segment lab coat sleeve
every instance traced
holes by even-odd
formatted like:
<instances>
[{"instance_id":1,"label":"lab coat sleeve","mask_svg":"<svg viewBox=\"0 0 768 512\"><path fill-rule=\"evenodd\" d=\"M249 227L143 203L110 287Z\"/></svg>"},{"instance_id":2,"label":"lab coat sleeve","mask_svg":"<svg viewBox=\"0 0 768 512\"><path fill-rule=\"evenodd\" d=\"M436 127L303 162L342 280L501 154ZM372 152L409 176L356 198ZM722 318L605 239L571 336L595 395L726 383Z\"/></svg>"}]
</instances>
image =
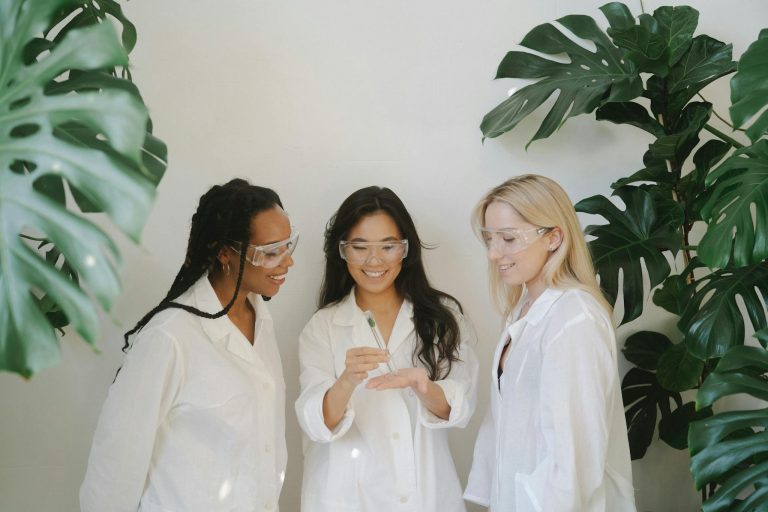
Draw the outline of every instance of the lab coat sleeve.
<instances>
[{"instance_id":1,"label":"lab coat sleeve","mask_svg":"<svg viewBox=\"0 0 768 512\"><path fill-rule=\"evenodd\" d=\"M115 381L110 388L100 416L94 437L84 481L80 490L80 503L82 512L134 512L138 509L145 486L150 466L158 428L170 410L183 380L183 362L176 339L157 328L137 336Z\"/></svg>"},{"instance_id":2,"label":"lab coat sleeve","mask_svg":"<svg viewBox=\"0 0 768 512\"><path fill-rule=\"evenodd\" d=\"M496 435L493 417L490 406L480 427L474 449L472 464L464 494L464 499L486 507L490 506L491 491L494 474L497 466L496 447Z\"/></svg>"},{"instance_id":3,"label":"lab coat sleeve","mask_svg":"<svg viewBox=\"0 0 768 512\"><path fill-rule=\"evenodd\" d=\"M341 420L334 430L330 430L325 424L323 412L323 402L326 392L336 381L329 323L325 322L320 314L316 314L305 327L299 337L300 394L295 404L295 410L300 427L311 441L318 442L330 442L344 435L352 425L354 418L354 411L351 407L351 400Z\"/></svg>"},{"instance_id":4,"label":"lab coat sleeve","mask_svg":"<svg viewBox=\"0 0 768 512\"><path fill-rule=\"evenodd\" d=\"M527 503L523 510L570 512L589 510L603 502L605 467L608 445L608 404L612 386L616 386L618 377L612 350L613 338L606 323L583 313L569 322L544 348L540 394L542 407L541 424L544 435L547 455L531 475L517 474L515 483L517 499Z\"/></svg>"},{"instance_id":5,"label":"lab coat sleeve","mask_svg":"<svg viewBox=\"0 0 768 512\"><path fill-rule=\"evenodd\" d=\"M451 408L448 419L443 419L438 417L421 404L419 408L419 421L424 427L436 429L456 427L463 428L469 423L476 406L476 392L479 368L479 363L472 347L475 343L474 330L462 314L456 312L456 318L460 331L459 360L453 363L449 375L445 378L434 383L441 387Z\"/></svg>"}]
</instances>

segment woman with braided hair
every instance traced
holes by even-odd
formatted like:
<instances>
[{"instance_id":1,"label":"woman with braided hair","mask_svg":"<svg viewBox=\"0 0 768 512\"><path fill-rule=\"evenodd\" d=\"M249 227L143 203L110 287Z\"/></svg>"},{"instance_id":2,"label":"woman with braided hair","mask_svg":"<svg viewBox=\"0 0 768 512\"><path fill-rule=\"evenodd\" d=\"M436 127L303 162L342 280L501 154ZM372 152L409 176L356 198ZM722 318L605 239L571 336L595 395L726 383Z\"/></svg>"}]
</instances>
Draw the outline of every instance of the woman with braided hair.
<instances>
[{"instance_id":1,"label":"woman with braided hair","mask_svg":"<svg viewBox=\"0 0 768 512\"><path fill-rule=\"evenodd\" d=\"M284 403L285 386L272 323L265 301L277 293L285 279L298 238L275 192L237 178L204 194L193 217L186 258L165 298L125 334L127 357L107 395L95 434L85 479L79 495L83 512L196 512L276 510L286 462Z\"/></svg>"}]
</instances>

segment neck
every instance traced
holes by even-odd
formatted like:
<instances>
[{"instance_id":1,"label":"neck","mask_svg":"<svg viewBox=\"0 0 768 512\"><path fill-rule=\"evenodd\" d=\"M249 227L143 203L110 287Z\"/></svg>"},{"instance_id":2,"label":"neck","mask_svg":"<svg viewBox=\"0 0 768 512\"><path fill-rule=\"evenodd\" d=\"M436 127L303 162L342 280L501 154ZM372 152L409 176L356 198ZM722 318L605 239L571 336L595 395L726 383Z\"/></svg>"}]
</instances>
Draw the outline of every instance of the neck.
<instances>
[{"instance_id":1,"label":"neck","mask_svg":"<svg viewBox=\"0 0 768 512\"><path fill-rule=\"evenodd\" d=\"M537 279L526 283L526 286L528 301L531 304L545 291L547 287L545 282L541 279Z\"/></svg>"},{"instance_id":2,"label":"neck","mask_svg":"<svg viewBox=\"0 0 768 512\"><path fill-rule=\"evenodd\" d=\"M368 310L375 312L382 311L382 312L391 311L395 309L399 309L403 301L403 299L396 290L394 285L386 290L376 293L368 292L358 287L355 288L355 299L357 304L363 311Z\"/></svg>"},{"instance_id":3,"label":"neck","mask_svg":"<svg viewBox=\"0 0 768 512\"><path fill-rule=\"evenodd\" d=\"M226 276L219 273L213 275L209 274L208 279L223 308L231 301L235 292L236 282L236 276ZM238 316L245 314L251 310L250 304L247 300L247 294L241 288L232 306L228 312L228 316Z\"/></svg>"}]
</instances>

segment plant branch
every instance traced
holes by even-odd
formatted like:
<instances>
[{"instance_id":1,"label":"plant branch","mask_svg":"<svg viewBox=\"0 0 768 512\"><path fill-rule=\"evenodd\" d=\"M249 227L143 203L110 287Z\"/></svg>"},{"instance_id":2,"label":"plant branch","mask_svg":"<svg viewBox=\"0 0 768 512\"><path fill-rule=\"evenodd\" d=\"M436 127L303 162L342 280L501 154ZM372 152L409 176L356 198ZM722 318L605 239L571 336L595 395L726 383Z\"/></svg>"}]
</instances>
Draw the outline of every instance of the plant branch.
<instances>
[{"instance_id":1,"label":"plant branch","mask_svg":"<svg viewBox=\"0 0 768 512\"><path fill-rule=\"evenodd\" d=\"M736 128L724 118L720 115L713 108L712 112L718 119L733 130L735 130L745 132L746 130L740 128ZM697 93L698 96L704 101L710 103L701 93Z\"/></svg>"},{"instance_id":2,"label":"plant branch","mask_svg":"<svg viewBox=\"0 0 768 512\"><path fill-rule=\"evenodd\" d=\"M735 148L743 148L745 145L739 142L717 129L713 127L709 124L704 125L704 130L708 131L722 140L728 143Z\"/></svg>"}]
</instances>

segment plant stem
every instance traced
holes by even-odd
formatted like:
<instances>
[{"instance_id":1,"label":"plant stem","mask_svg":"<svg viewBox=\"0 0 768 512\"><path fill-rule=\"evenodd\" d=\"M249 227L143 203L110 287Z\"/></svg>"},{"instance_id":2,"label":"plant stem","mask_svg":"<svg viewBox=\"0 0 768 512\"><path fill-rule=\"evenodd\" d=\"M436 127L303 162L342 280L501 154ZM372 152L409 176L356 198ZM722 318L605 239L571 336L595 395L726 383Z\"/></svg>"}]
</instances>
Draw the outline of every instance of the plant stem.
<instances>
[{"instance_id":1,"label":"plant stem","mask_svg":"<svg viewBox=\"0 0 768 512\"><path fill-rule=\"evenodd\" d=\"M708 131L722 140L730 144L735 148L743 148L744 146L743 144L730 137L719 130L715 128L708 124L704 125L704 129Z\"/></svg>"},{"instance_id":2,"label":"plant stem","mask_svg":"<svg viewBox=\"0 0 768 512\"><path fill-rule=\"evenodd\" d=\"M738 129L736 128L724 118L720 115L713 108L712 113L722 122L726 125L733 130L737 130L740 131L745 132L746 130L740 128ZM697 93L697 97L698 96L704 101L710 103L701 93Z\"/></svg>"}]
</instances>

